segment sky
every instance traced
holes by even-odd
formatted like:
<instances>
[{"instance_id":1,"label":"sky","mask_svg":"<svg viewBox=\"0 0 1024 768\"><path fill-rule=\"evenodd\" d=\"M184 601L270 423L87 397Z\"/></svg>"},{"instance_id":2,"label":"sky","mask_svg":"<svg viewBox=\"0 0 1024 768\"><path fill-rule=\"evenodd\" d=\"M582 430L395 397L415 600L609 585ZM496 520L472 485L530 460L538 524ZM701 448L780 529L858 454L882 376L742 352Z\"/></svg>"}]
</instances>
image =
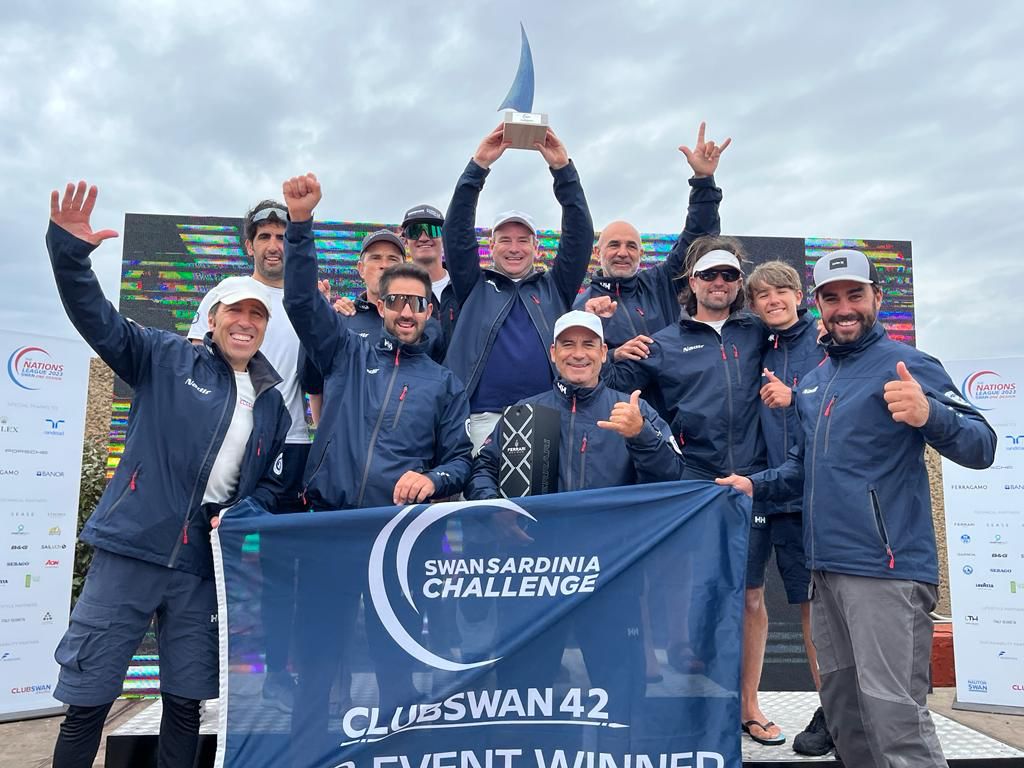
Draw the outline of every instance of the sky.
<instances>
[{"instance_id":1,"label":"sky","mask_svg":"<svg viewBox=\"0 0 1024 768\"><path fill-rule=\"evenodd\" d=\"M498 123L497 108L512 82L519 59L519 21L530 36L536 74L535 111L546 112L577 166L597 226L624 217L648 232L677 232L685 210L689 169L677 146L694 142L699 121L707 121L709 139L733 138L715 177L726 194L720 210L724 234L912 240L919 347L944 359L1023 356L1024 198L1024 8L1008 1L967 8L955 3L673 2L323 2L20 2L5 3L5 34L0 49L0 223L6 233L0 328L74 337L58 300L44 247L49 191L81 178L100 187L93 228L122 229L125 212L239 216L260 197L279 197L284 178L313 170L324 185L317 218L396 222L407 207L427 200L443 209L478 141ZM503 208L528 209L540 228L558 228L559 215L546 165L535 151L509 151L493 166L477 210L484 226ZM121 253L119 239L96 250L93 263L109 298L117 295Z\"/></svg>"}]
</instances>

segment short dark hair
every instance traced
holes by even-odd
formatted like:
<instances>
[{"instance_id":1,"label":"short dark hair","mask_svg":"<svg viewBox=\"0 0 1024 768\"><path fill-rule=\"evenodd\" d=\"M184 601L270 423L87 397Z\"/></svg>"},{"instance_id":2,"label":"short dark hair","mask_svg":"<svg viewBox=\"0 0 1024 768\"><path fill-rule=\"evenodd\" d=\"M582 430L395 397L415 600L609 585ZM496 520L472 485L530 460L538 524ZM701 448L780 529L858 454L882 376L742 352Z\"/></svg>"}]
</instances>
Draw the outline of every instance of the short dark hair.
<instances>
[{"instance_id":1,"label":"short dark hair","mask_svg":"<svg viewBox=\"0 0 1024 768\"><path fill-rule=\"evenodd\" d=\"M683 272L678 278L682 283L679 295L680 302L689 316L693 317L697 311L697 298L690 288L688 278L692 276L693 269L699 259L706 254L715 250L724 250L734 254L742 267L746 259L746 253L741 243L735 238L723 236L702 236L693 241L688 248ZM745 304L745 290L740 290L729 308L730 315L743 308Z\"/></svg>"},{"instance_id":2,"label":"short dark hair","mask_svg":"<svg viewBox=\"0 0 1024 768\"><path fill-rule=\"evenodd\" d=\"M382 272L379 281L379 295L383 297L388 294L388 289L392 280L399 278L408 278L418 280L423 283L425 290L425 295L428 300L432 297L432 283L428 272L422 267L412 262L403 262L389 267Z\"/></svg>"},{"instance_id":3,"label":"short dark hair","mask_svg":"<svg viewBox=\"0 0 1024 768\"><path fill-rule=\"evenodd\" d=\"M275 208L287 210L285 205L274 200L268 199L264 199L258 203L245 214L240 232L241 242L244 251L245 242L254 240L258 228L258 224L254 224L252 220L255 215L261 211L268 208ZM270 218L262 220L260 224L278 221L282 224L287 225L287 220L281 219L275 214Z\"/></svg>"}]
</instances>

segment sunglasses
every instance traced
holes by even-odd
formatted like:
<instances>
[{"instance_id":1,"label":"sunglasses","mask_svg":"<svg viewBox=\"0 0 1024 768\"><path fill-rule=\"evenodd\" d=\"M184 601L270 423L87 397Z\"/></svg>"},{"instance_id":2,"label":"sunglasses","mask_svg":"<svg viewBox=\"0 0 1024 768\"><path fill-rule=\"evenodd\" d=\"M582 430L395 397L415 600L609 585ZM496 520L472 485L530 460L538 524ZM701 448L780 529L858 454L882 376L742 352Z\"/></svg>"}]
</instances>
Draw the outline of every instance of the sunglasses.
<instances>
[{"instance_id":1,"label":"sunglasses","mask_svg":"<svg viewBox=\"0 0 1024 768\"><path fill-rule=\"evenodd\" d=\"M426 311L429 304L429 300L423 296L403 294L388 294L383 297L385 307L389 310L399 312L403 310L405 306L409 306L414 313L422 313Z\"/></svg>"},{"instance_id":2,"label":"sunglasses","mask_svg":"<svg viewBox=\"0 0 1024 768\"><path fill-rule=\"evenodd\" d=\"M437 224L423 223L411 223L404 227L403 232L406 238L411 240L415 240L419 238L421 234L426 233L429 238L434 239L442 237L442 226Z\"/></svg>"},{"instance_id":3,"label":"sunglasses","mask_svg":"<svg viewBox=\"0 0 1024 768\"><path fill-rule=\"evenodd\" d=\"M269 207L261 210L252 215L251 222L254 224L264 221L272 217L274 217L285 223L288 221L287 212L283 209L275 207Z\"/></svg>"},{"instance_id":4,"label":"sunglasses","mask_svg":"<svg viewBox=\"0 0 1024 768\"><path fill-rule=\"evenodd\" d=\"M705 282L713 282L717 277L721 276L724 281L728 283L732 283L738 281L741 276L740 272L734 269L707 269L694 273L694 276Z\"/></svg>"}]
</instances>

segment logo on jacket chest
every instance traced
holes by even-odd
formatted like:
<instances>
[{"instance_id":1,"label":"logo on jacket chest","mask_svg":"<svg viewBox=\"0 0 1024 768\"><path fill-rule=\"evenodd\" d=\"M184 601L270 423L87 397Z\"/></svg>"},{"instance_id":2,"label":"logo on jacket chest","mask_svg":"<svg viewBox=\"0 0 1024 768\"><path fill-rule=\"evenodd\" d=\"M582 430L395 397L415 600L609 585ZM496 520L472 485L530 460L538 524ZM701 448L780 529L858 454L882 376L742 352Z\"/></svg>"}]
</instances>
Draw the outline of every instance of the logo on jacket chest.
<instances>
[{"instance_id":1,"label":"logo on jacket chest","mask_svg":"<svg viewBox=\"0 0 1024 768\"><path fill-rule=\"evenodd\" d=\"M704 348L705 344L699 344L695 345L691 345L682 347L682 352L686 353L690 352Z\"/></svg>"},{"instance_id":2,"label":"logo on jacket chest","mask_svg":"<svg viewBox=\"0 0 1024 768\"><path fill-rule=\"evenodd\" d=\"M211 389L203 387L198 384L189 376L185 381L187 385L203 395L207 395L212 393Z\"/></svg>"}]
</instances>

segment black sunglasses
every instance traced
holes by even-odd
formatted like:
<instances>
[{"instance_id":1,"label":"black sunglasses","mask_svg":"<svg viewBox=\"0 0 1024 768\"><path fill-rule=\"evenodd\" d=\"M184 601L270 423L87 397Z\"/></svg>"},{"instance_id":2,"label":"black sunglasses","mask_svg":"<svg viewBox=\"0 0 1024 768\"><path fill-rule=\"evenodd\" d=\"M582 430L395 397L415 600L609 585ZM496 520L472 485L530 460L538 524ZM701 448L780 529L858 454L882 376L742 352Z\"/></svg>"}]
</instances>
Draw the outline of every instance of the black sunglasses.
<instances>
[{"instance_id":1,"label":"black sunglasses","mask_svg":"<svg viewBox=\"0 0 1024 768\"><path fill-rule=\"evenodd\" d=\"M725 282L732 283L737 281L741 278L741 273L734 269L708 269L693 273L694 276L705 282L712 282L720 275Z\"/></svg>"},{"instance_id":2,"label":"black sunglasses","mask_svg":"<svg viewBox=\"0 0 1024 768\"><path fill-rule=\"evenodd\" d=\"M434 239L442 237L442 226L437 224L423 223L411 223L404 227L403 232L406 238L412 240L418 239L422 233L426 233L429 238Z\"/></svg>"},{"instance_id":3,"label":"black sunglasses","mask_svg":"<svg viewBox=\"0 0 1024 768\"><path fill-rule=\"evenodd\" d=\"M383 297L385 307L389 310L400 312L404 307L408 305L414 313L422 313L426 311L430 301L425 297L416 295L400 294L388 294Z\"/></svg>"}]
</instances>

